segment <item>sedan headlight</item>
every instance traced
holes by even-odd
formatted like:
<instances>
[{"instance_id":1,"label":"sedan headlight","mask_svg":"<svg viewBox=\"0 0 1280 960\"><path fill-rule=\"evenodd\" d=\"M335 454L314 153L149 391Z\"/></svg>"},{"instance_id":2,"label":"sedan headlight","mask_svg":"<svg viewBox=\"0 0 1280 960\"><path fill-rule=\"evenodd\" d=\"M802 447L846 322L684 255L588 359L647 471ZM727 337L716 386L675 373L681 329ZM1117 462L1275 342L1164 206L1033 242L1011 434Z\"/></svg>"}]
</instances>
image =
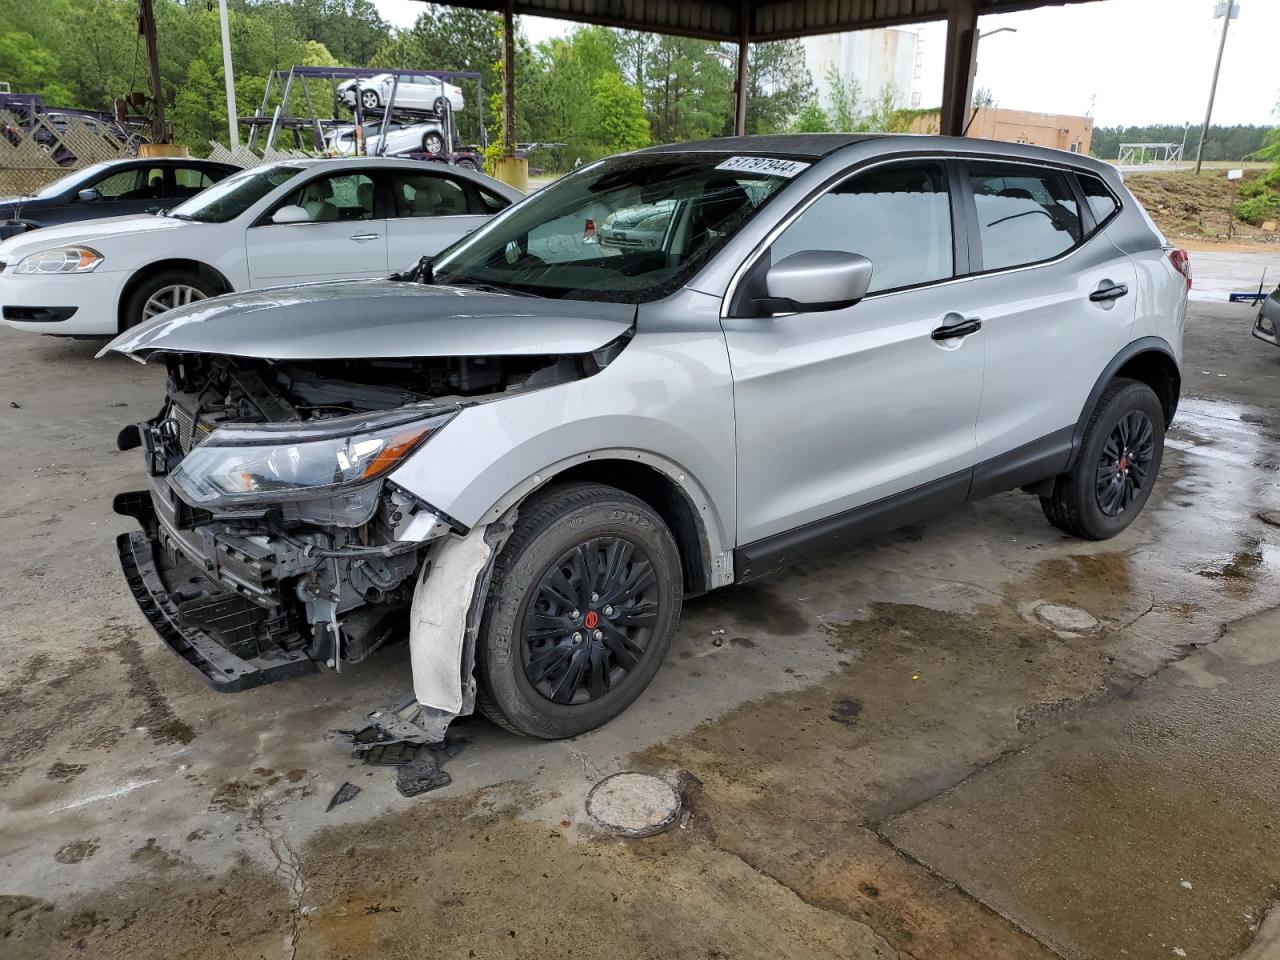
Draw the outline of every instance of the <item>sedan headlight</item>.
<instances>
[{"instance_id":1,"label":"sedan headlight","mask_svg":"<svg viewBox=\"0 0 1280 960\"><path fill-rule=\"evenodd\" d=\"M457 414L457 409L437 410L402 410L387 414L364 414L303 423L222 426L214 430L201 444L190 451L170 476L170 482L189 504L197 506L273 503L312 498L340 487L361 484L382 478Z\"/></svg>"},{"instance_id":2,"label":"sedan headlight","mask_svg":"<svg viewBox=\"0 0 1280 960\"><path fill-rule=\"evenodd\" d=\"M69 246L48 249L31 254L19 261L13 271L16 274L64 274L89 273L96 269L103 260L102 255L92 248L81 246Z\"/></svg>"}]
</instances>

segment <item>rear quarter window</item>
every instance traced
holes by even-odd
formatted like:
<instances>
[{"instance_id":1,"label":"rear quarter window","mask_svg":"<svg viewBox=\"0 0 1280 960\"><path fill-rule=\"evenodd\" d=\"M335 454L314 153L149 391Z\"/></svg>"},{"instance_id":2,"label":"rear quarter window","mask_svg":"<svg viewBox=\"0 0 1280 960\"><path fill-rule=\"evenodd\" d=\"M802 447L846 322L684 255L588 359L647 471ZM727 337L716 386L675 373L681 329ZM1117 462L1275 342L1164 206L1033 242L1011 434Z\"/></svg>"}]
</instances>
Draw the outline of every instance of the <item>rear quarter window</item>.
<instances>
[{"instance_id":1,"label":"rear quarter window","mask_svg":"<svg viewBox=\"0 0 1280 960\"><path fill-rule=\"evenodd\" d=\"M1115 196L1100 178L1089 174L1077 173L1077 179L1096 222L1100 227L1118 210L1119 204Z\"/></svg>"}]
</instances>

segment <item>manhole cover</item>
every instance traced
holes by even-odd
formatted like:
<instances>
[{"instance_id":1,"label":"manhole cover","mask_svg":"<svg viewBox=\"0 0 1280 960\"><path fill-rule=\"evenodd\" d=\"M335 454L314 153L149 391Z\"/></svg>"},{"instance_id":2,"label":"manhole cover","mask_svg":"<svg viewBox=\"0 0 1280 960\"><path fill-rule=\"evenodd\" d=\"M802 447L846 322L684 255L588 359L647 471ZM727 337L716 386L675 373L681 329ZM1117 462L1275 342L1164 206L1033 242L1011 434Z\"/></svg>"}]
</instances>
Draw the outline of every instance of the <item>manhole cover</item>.
<instances>
[{"instance_id":1,"label":"manhole cover","mask_svg":"<svg viewBox=\"0 0 1280 960\"><path fill-rule=\"evenodd\" d=\"M1100 626L1098 619L1080 608L1044 602L1035 605L1032 612L1035 618L1053 630L1076 634L1087 634L1095 632Z\"/></svg>"},{"instance_id":2,"label":"manhole cover","mask_svg":"<svg viewBox=\"0 0 1280 960\"><path fill-rule=\"evenodd\" d=\"M586 801L586 810L591 820L606 831L620 836L633 837L645 837L664 831L675 822L681 812L681 801L678 793L672 785L660 777L633 772L624 772L609 776L592 789Z\"/></svg>"}]
</instances>

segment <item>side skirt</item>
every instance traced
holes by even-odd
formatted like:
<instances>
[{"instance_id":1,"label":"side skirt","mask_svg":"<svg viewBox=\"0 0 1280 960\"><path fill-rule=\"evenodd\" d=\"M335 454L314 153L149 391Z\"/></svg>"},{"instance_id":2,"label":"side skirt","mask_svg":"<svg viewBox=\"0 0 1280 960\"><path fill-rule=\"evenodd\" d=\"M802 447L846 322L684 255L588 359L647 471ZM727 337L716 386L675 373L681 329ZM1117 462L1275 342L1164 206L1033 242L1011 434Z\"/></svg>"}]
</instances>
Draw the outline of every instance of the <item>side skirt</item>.
<instances>
[{"instance_id":1,"label":"side skirt","mask_svg":"<svg viewBox=\"0 0 1280 960\"><path fill-rule=\"evenodd\" d=\"M972 468L894 495L734 549L735 582L747 582L764 577L816 553L833 550L936 515L954 507L1011 489L1034 486L1057 477L1067 469L1072 452L1074 428L1069 426Z\"/></svg>"}]
</instances>

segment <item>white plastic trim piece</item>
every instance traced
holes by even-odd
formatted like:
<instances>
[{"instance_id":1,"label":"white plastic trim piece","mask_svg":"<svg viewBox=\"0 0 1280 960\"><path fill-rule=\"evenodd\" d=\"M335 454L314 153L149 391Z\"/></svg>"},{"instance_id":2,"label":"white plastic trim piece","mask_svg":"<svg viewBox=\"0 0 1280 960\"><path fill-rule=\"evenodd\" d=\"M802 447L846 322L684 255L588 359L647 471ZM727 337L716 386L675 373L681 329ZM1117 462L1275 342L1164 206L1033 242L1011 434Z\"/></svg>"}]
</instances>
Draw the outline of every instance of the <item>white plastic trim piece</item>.
<instances>
[{"instance_id":1,"label":"white plastic trim piece","mask_svg":"<svg viewBox=\"0 0 1280 960\"><path fill-rule=\"evenodd\" d=\"M487 524L474 527L465 537L447 537L428 563L424 563L415 589L410 612L410 646L414 693L420 704L456 715L463 708L463 682L461 668L468 615L478 583L487 565L493 549L485 538Z\"/></svg>"}]
</instances>

